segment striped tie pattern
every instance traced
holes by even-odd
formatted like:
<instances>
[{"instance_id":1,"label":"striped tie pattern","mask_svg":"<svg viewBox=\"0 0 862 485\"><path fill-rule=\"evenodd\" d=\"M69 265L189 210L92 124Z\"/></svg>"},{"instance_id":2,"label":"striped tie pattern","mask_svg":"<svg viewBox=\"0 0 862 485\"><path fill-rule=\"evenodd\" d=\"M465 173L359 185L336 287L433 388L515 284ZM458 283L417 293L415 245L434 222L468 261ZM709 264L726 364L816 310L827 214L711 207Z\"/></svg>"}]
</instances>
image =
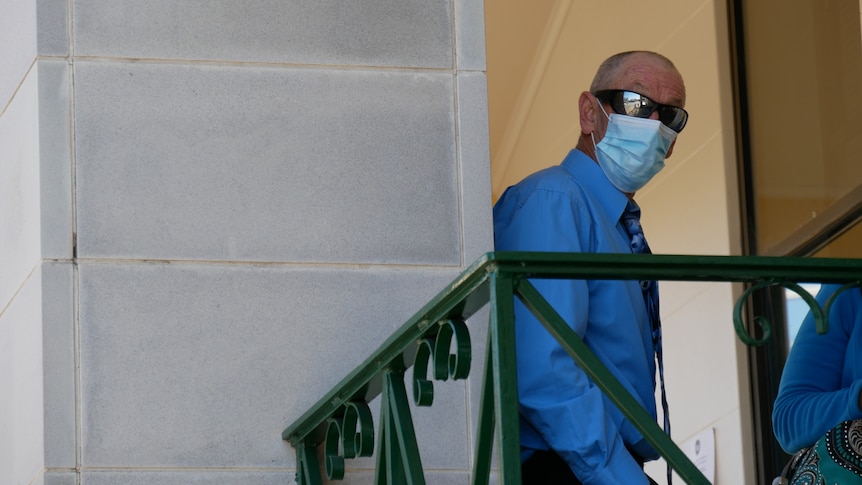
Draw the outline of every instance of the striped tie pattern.
<instances>
[{"instance_id":1,"label":"striped tie pattern","mask_svg":"<svg viewBox=\"0 0 862 485\"><path fill-rule=\"evenodd\" d=\"M640 283L651 325L652 339L656 357L660 380L661 397L664 420L664 431L670 437L670 423L664 378L662 348L662 337L659 304L658 281L640 281ZM640 221L641 212L640 208L634 200L629 200L621 221L631 239L632 252L636 254L652 254L645 237ZM668 484L671 484L671 470L668 466Z\"/></svg>"}]
</instances>

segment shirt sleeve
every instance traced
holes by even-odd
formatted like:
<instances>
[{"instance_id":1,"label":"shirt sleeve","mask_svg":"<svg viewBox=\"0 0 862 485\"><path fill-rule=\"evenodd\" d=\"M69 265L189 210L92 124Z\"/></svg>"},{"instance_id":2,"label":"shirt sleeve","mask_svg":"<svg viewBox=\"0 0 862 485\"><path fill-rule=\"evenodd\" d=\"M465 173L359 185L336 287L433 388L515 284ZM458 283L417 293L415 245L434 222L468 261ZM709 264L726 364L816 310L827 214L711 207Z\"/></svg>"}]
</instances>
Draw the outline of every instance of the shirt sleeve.
<instances>
[{"instance_id":1,"label":"shirt sleeve","mask_svg":"<svg viewBox=\"0 0 862 485\"><path fill-rule=\"evenodd\" d=\"M648 480L640 467L625 447L618 428L605 408L602 392L576 364L572 358L516 298L515 307L515 324L519 398L521 415L543 440L565 460L585 485L614 483L647 484ZM495 221L495 242L498 250L527 251L585 252L592 237L591 218L579 202L563 194L550 191L536 190L517 208L508 213L505 221ZM588 330L589 288L585 280L565 280L538 279L530 281L582 339Z\"/></svg>"},{"instance_id":2,"label":"shirt sleeve","mask_svg":"<svg viewBox=\"0 0 862 485\"><path fill-rule=\"evenodd\" d=\"M858 289L852 288L840 294L832 305L828 319L828 333L821 335L817 334L813 317L809 312L798 333L784 368L772 416L774 433L779 443L786 452L791 453L812 445L830 429L845 420L862 418L858 402L862 379L842 384L846 356L854 327L860 320ZM840 285L827 285L817 294L817 300L821 307Z\"/></svg>"}]
</instances>

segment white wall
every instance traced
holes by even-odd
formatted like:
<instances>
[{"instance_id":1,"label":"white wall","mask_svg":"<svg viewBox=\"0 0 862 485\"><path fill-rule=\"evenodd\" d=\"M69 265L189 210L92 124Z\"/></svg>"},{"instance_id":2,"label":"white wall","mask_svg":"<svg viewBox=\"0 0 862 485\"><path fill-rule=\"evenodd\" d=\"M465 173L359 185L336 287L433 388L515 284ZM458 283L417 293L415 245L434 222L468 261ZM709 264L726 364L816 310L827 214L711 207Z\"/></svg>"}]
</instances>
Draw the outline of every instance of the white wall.
<instances>
[{"instance_id":1,"label":"white wall","mask_svg":"<svg viewBox=\"0 0 862 485\"><path fill-rule=\"evenodd\" d=\"M294 479L295 455L280 433L463 269L492 247L486 92L482 3L475 0L341 1L318 0L219 2L37 0L0 3L0 250L0 483L100 484L105 483L289 483ZM432 434L422 438L425 464L447 480L464 481L470 445L467 386L449 391L462 420L426 414Z\"/></svg>"},{"instance_id":2,"label":"white wall","mask_svg":"<svg viewBox=\"0 0 862 485\"><path fill-rule=\"evenodd\" d=\"M40 480L44 466L43 450L43 404L40 254L40 213L39 120L38 116L39 76L33 65L36 49L35 2L4 2L2 6L4 14L0 22L0 55L5 61L0 73L0 214L0 301L0 468L4 481L10 483L27 483Z\"/></svg>"}]
</instances>

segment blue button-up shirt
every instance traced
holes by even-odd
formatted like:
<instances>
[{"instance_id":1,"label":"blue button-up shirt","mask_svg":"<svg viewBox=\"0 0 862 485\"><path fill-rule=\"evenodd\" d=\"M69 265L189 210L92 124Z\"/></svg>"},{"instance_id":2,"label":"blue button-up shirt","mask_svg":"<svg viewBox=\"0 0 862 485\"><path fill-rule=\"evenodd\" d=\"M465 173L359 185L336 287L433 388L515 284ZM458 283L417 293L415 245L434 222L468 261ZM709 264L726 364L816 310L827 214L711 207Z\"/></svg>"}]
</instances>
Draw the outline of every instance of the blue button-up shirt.
<instances>
[{"instance_id":1,"label":"blue button-up shirt","mask_svg":"<svg viewBox=\"0 0 862 485\"><path fill-rule=\"evenodd\" d=\"M635 428L520 302L516 300L515 321L518 381L521 420L520 433L524 459L537 449L553 449L565 460L584 484L647 484L648 480L631 453L642 459L654 459L656 454ZM562 164L537 172L506 191L494 207L495 248L500 251L535 251L605 253L631 253L630 239L620 221L628 197L610 183L596 162L580 151L572 150ZM655 417L655 362L649 319L638 281L534 279L530 281L633 396Z\"/></svg>"},{"instance_id":2,"label":"blue button-up shirt","mask_svg":"<svg viewBox=\"0 0 862 485\"><path fill-rule=\"evenodd\" d=\"M778 394L774 403L772 420L775 436L785 451L793 453L804 447L811 446L830 429L847 420L862 419L862 411L859 406L859 397L862 390L862 294L858 288L850 288L839 294L832 305L827 319L828 331L824 336L817 334L813 316L809 313L803 321L787 359L781 379ZM816 299L821 307L842 286L838 284L823 285Z\"/></svg>"}]
</instances>

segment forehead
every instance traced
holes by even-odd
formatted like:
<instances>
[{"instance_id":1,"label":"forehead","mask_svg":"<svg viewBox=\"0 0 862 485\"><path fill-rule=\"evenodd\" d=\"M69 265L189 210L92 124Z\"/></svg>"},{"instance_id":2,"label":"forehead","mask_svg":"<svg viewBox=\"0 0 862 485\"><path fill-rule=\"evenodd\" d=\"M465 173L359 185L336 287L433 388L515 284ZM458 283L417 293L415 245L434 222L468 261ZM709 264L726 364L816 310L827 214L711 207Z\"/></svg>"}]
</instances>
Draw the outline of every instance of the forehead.
<instances>
[{"instance_id":1,"label":"forehead","mask_svg":"<svg viewBox=\"0 0 862 485\"><path fill-rule=\"evenodd\" d=\"M640 55L631 55L622 65L614 83L616 89L628 89L636 91L660 103L684 107L685 103L685 87L681 76L677 70L658 59L652 57Z\"/></svg>"}]
</instances>

